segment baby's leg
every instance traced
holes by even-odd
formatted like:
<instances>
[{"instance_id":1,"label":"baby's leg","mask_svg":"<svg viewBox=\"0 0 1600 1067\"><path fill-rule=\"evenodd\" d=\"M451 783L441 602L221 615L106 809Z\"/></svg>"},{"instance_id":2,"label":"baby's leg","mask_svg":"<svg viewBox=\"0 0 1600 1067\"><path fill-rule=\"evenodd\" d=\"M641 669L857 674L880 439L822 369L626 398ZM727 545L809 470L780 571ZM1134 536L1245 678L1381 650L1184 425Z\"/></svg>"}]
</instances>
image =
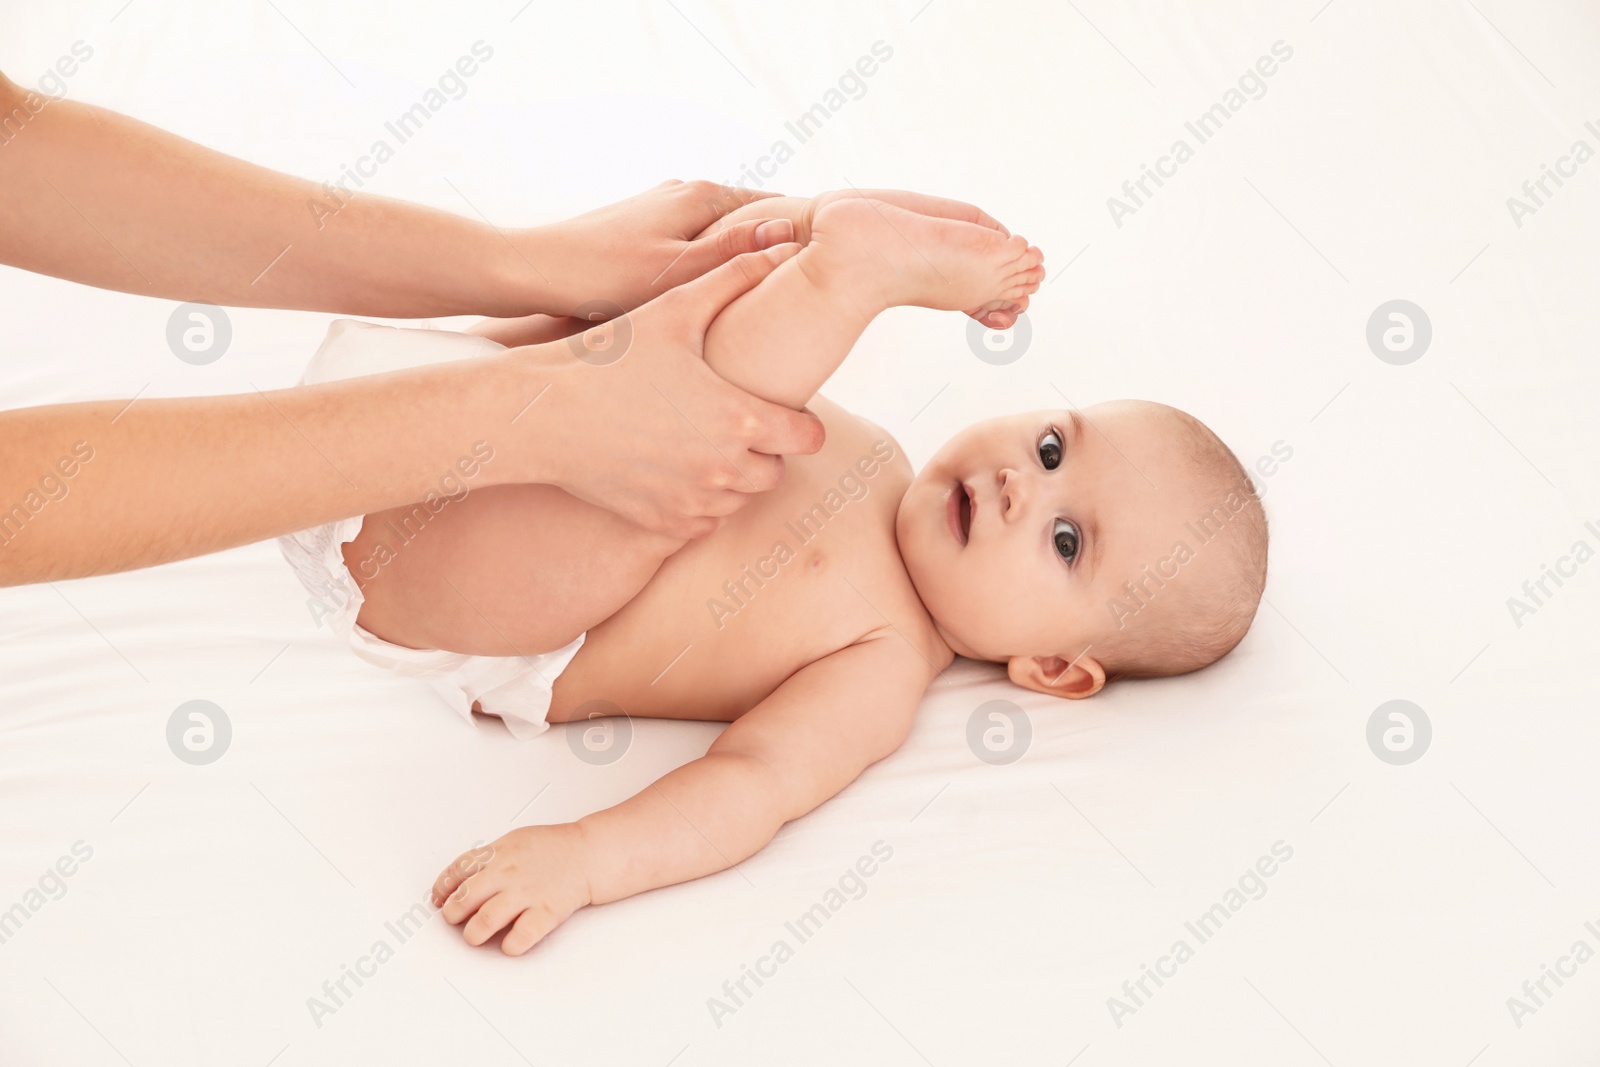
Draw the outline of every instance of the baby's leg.
<instances>
[{"instance_id":1,"label":"baby's leg","mask_svg":"<svg viewBox=\"0 0 1600 1067\"><path fill-rule=\"evenodd\" d=\"M816 213L825 205L839 199L852 196L891 204L918 214L969 222L1009 235L1001 224L973 205L928 195L895 190L861 190L857 191L828 193L817 197L770 197L755 201L726 215L696 237L705 238L724 228L752 219L788 219L795 225L795 240L802 245L809 244ZM464 332L486 337L508 347L533 345L568 337L585 329L590 324L575 318L535 314L518 318L485 318L470 327Z\"/></svg>"},{"instance_id":2,"label":"baby's leg","mask_svg":"<svg viewBox=\"0 0 1600 1067\"><path fill-rule=\"evenodd\" d=\"M473 491L466 499L446 505L413 535L415 507L368 516L358 538L345 547L345 558L366 596L359 622L372 633L397 644L483 655L531 655L556 649L613 614L636 595L683 542L653 534L549 486L505 486ZM1042 278L1039 253L1023 240L982 225L916 214L886 203L849 195L808 206L808 246L727 307L708 329L705 350L708 366L751 393L796 408L804 405L845 357L873 316L898 303L957 310L1015 306Z\"/></svg>"},{"instance_id":3,"label":"baby's leg","mask_svg":"<svg viewBox=\"0 0 1600 1067\"><path fill-rule=\"evenodd\" d=\"M710 325L705 344L706 362L725 379L764 399L797 408L804 405L838 367L872 319L892 306L911 305L966 312L982 320L989 312L1016 313L1044 277L1041 252L981 214L984 224L919 213L856 193L830 193L811 201L804 227L810 243L755 288L731 303ZM897 193L912 202L977 211L969 205Z\"/></svg>"},{"instance_id":4,"label":"baby's leg","mask_svg":"<svg viewBox=\"0 0 1600 1067\"><path fill-rule=\"evenodd\" d=\"M370 633L395 644L489 656L531 656L563 647L630 601L681 542L648 532L614 514L546 485L509 485L476 489L433 514L419 505L368 515L357 538L344 546L344 560L365 596L357 622Z\"/></svg>"}]
</instances>

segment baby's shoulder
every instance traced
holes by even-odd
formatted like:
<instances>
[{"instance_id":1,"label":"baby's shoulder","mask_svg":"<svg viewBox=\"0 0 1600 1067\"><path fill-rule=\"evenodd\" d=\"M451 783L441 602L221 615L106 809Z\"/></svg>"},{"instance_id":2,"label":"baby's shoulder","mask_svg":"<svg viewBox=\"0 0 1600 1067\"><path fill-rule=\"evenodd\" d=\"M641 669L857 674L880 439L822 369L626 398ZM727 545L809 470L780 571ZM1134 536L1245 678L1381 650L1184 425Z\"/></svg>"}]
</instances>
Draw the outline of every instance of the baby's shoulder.
<instances>
[{"instance_id":1,"label":"baby's shoulder","mask_svg":"<svg viewBox=\"0 0 1600 1067\"><path fill-rule=\"evenodd\" d=\"M880 426L819 395L808 405L823 423L827 439L819 456L832 467L838 467L841 461L855 468L861 477L873 479L875 488L890 490L883 494L897 501L911 482L913 475L912 467L898 441Z\"/></svg>"}]
</instances>

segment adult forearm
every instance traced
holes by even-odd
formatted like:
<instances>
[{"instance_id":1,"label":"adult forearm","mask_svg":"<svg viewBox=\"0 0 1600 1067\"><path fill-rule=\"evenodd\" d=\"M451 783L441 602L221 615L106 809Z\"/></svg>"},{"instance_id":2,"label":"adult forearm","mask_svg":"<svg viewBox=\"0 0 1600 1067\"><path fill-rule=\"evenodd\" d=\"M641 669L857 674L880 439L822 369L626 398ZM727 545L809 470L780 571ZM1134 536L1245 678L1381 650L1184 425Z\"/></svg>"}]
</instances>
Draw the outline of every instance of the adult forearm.
<instances>
[{"instance_id":1,"label":"adult forearm","mask_svg":"<svg viewBox=\"0 0 1600 1067\"><path fill-rule=\"evenodd\" d=\"M395 318L476 314L511 316L551 310L540 296L550 285L540 271L560 273L557 263L535 263L541 254L525 230L503 234L481 221L367 194L335 191L235 159L114 112L72 101L55 101L28 115L19 89L0 77L0 114L26 119L7 124L0 136L0 182L10 203L28 208L0 213L0 262L105 288L173 299L207 301L226 305L296 308Z\"/></svg>"},{"instance_id":2,"label":"adult forearm","mask_svg":"<svg viewBox=\"0 0 1600 1067\"><path fill-rule=\"evenodd\" d=\"M219 397L102 401L0 412L0 586L127 570L227 548L335 520L491 484L545 477L539 464L555 446L540 439L540 420L517 414L542 388L539 368L525 355L484 357L472 368L434 366L302 388Z\"/></svg>"},{"instance_id":3,"label":"adult forearm","mask_svg":"<svg viewBox=\"0 0 1600 1067\"><path fill-rule=\"evenodd\" d=\"M592 904L600 904L722 871L748 858L769 842L783 823L766 765L744 756L712 753L672 772L627 801L579 820Z\"/></svg>"}]
</instances>

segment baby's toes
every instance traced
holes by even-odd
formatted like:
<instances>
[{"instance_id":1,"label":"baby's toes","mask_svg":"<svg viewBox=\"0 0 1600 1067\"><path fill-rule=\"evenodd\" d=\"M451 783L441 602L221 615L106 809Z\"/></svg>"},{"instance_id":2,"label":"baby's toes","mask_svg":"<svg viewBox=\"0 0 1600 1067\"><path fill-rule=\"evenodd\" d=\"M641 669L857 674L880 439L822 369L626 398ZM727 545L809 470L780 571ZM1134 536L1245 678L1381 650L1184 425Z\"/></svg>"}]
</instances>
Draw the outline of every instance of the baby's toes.
<instances>
[{"instance_id":1,"label":"baby's toes","mask_svg":"<svg viewBox=\"0 0 1600 1067\"><path fill-rule=\"evenodd\" d=\"M1045 269L1041 266L1012 276L1006 281L1003 299L1015 299L1021 296L1037 292L1046 275Z\"/></svg>"},{"instance_id":2,"label":"baby's toes","mask_svg":"<svg viewBox=\"0 0 1600 1067\"><path fill-rule=\"evenodd\" d=\"M524 898L511 892L499 892L482 904L462 931L464 939L470 944L476 946L484 944L503 928L513 922L526 906Z\"/></svg>"},{"instance_id":3,"label":"baby's toes","mask_svg":"<svg viewBox=\"0 0 1600 1067\"><path fill-rule=\"evenodd\" d=\"M1000 251L997 257L1012 270L1021 269L1021 265L1029 253L1029 245L1026 238L1020 235L1010 235L1004 239L1000 246Z\"/></svg>"},{"instance_id":4,"label":"baby's toes","mask_svg":"<svg viewBox=\"0 0 1600 1067\"><path fill-rule=\"evenodd\" d=\"M995 329L1007 329L1014 323L1014 317L1008 314L1012 309L1012 303L1002 298L998 298L967 309L963 313L967 316Z\"/></svg>"},{"instance_id":5,"label":"baby's toes","mask_svg":"<svg viewBox=\"0 0 1600 1067\"><path fill-rule=\"evenodd\" d=\"M992 302L984 308L971 313L973 317L993 329L1000 330L1008 330L1015 326L1020 316L1027 306L1026 297L1018 300L1001 300Z\"/></svg>"},{"instance_id":6,"label":"baby's toes","mask_svg":"<svg viewBox=\"0 0 1600 1067\"><path fill-rule=\"evenodd\" d=\"M1041 266L1044 259L1043 252L1036 246L1027 245L1024 238L1024 248L1012 264L1011 268L1013 272L1020 272L1032 270Z\"/></svg>"}]
</instances>

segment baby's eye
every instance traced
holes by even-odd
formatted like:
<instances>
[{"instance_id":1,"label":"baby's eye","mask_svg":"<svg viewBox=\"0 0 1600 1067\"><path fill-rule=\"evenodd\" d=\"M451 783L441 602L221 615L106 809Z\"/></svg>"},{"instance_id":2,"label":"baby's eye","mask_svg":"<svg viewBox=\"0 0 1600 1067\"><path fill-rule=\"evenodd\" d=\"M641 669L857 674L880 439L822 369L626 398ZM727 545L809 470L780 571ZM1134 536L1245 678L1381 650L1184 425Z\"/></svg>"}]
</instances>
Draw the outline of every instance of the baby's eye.
<instances>
[{"instance_id":1,"label":"baby's eye","mask_svg":"<svg viewBox=\"0 0 1600 1067\"><path fill-rule=\"evenodd\" d=\"M1078 530L1071 522L1063 519L1055 519L1053 533L1053 541L1055 549L1060 556L1069 564L1074 562L1078 556L1080 541Z\"/></svg>"},{"instance_id":2,"label":"baby's eye","mask_svg":"<svg viewBox=\"0 0 1600 1067\"><path fill-rule=\"evenodd\" d=\"M1046 470L1054 470L1059 466L1062 457L1063 447L1060 435L1053 429L1045 434L1041 439L1038 446L1039 457Z\"/></svg>"}]
</instances>

